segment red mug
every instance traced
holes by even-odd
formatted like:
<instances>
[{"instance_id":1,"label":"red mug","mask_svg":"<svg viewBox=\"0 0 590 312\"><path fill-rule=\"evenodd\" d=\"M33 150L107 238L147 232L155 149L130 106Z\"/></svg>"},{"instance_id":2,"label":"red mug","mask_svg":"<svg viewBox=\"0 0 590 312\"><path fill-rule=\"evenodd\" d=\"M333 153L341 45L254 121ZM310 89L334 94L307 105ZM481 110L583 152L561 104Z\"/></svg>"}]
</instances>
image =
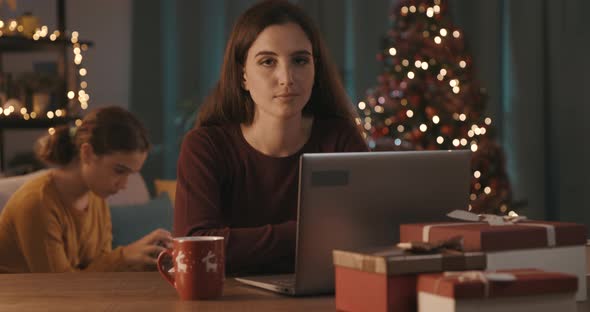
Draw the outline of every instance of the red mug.
<instances>
[{"instance_id":1,"label":"red mug","mask_svg":"<svg viewBox=\"0 0 590 312\"><path fill-rule=\"evenodd\" d=\"M178 237L173 239L173 248L161 252L158 257L157 262L158 270L161 274L176 290L182 300L216 299L222 295L225 276L225 253L224 238L219 236L193 236L191 237ZM162 267L162 262L166 256L171 256L173 263L174 272L171 272Z\"/></svg>"}]
</instances>

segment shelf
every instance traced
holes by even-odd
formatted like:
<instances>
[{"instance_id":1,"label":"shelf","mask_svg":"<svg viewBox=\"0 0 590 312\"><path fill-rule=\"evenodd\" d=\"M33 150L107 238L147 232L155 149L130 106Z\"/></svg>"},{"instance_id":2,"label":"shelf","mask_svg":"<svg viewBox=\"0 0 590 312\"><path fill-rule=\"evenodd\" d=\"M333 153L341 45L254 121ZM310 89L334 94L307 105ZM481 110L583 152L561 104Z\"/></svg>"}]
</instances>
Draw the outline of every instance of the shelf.
<instances>
[{"instance_id":1,"label":"shelf","mask_svg":"<svg viewBox=\"0 0 590 312\"><path fill-rule=\"evenodd\" d=\"M66 38L59 38L53 41L47 38L43 38L36 40L18 36L0 36L0 50L2 53L9 52L21 52L44 51L63 51L63 47L72 46L71 40ZM89 41L79 41L78 43L81 45L85 44L89 47L93 46L93 43Z\"/></svg>"},{"instance_id":2,"label":"shelf","mask_svg":"<svg viewBox=\"0 0 590 312\"><path fill-rule=\"evenodd\" d=\"M8 116L4 117L0 117L0 130L5 129L38 129L47 128L64 124L77 119L76 117L58 117L51 119L45 118L41 118L25 120L21 117L15 117Z\"/></svg>"}]
</instances>

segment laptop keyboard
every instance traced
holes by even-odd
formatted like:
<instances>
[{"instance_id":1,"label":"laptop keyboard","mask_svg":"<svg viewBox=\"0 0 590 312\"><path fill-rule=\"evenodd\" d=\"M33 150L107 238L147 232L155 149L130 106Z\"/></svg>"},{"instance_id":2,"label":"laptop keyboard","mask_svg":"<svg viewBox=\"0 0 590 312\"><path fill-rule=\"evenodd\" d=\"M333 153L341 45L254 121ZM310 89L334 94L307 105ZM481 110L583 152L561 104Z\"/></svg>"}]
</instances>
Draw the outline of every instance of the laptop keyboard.
<instances>
[{"instance_id":1,"label":"laptop keyboard","mask_svg":"<svg viewBox=\"0 0 590 312\"><path fill-rule=\"evenodd\" d=\"M268 281L272 284L273 284L285 287L293 287L295 286L295 282L294 278L278 278Z\"/></svg>"}]
</instances>

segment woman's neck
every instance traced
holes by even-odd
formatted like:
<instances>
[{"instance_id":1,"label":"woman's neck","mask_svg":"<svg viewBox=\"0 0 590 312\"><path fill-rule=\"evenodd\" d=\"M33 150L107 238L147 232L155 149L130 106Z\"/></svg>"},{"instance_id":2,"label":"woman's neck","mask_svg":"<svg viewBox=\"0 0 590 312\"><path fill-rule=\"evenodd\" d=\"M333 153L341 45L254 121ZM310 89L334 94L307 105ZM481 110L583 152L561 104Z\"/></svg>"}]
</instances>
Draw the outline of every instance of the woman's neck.
<instances>
[{"instance_id":1,"label":"woman's neck","mask_svg":"<svg viewBox=\"0 0 590 312\"><path fill-rule=\"evenodd\" d=\"M251 125L241 125L241 129L245 139L250 145L260 152L266 155L276 157L285 157L294 154L302 148L310 137L313 122L313 118L299 115L287 120L269 117L255 117Z\"/></svg>"},{"instance_id":2,"label":"woman's neck","mask_svg":"<svg viewBox=\"0 0 590 312\"><path fill-rule=\"evenodd\" d=\"M55 185L61 199L66 206L82 211L86 209L88 202L88 193L89 189L82 177L79 163L75 162L73 163L61 168L52 169L52 174Z\"/></svg>"}]
</instances>

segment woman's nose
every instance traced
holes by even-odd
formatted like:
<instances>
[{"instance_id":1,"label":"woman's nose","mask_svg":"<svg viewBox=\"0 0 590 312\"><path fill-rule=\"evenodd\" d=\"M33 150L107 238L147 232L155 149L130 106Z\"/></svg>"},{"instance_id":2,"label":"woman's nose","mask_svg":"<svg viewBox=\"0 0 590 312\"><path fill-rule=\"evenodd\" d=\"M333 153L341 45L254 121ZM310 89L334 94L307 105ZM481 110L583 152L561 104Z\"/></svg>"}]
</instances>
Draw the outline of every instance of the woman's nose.
<instances>
[{"instance_id":1,"label":"woman's nose","mask_svg":"<svg viewBox=\"0 0 590 312\"><path fill-rule=\"evenodd\" d=\"M288 86L293 85L294 81L293 76L293 72L292 68L288 65L284 65L279 67L278 74L279 84L282 86Z\"/></svg>"}]
</instances>

